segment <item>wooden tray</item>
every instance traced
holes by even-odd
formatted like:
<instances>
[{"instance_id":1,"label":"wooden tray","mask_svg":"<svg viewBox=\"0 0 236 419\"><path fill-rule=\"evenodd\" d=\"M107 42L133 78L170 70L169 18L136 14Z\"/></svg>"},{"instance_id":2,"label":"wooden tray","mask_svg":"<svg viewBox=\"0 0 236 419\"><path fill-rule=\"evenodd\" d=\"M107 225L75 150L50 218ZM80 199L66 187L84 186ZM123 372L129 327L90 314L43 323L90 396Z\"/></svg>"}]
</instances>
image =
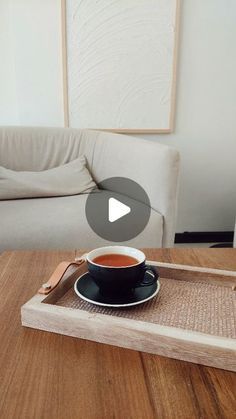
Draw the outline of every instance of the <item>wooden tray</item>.
<instances>
[{"instance_id":1,"label":"wooden tray","mask_svg":"<svg viewBox=\"0 0 236 419\"><path fill-rule=\"evenodd\" d=\"M75 294L73 287L75 280L88 269L84 264L72 274L70 270L59 284L48 296L37 294L21 308L22 325L29 327L76 337L165 356L233 371L236 371L236 272L149 261L147 263L159 269L161 288L158 295L153 299L139 306L125 309L115 309L96 306L82 300Z\"/></svg>"}]
</instances>

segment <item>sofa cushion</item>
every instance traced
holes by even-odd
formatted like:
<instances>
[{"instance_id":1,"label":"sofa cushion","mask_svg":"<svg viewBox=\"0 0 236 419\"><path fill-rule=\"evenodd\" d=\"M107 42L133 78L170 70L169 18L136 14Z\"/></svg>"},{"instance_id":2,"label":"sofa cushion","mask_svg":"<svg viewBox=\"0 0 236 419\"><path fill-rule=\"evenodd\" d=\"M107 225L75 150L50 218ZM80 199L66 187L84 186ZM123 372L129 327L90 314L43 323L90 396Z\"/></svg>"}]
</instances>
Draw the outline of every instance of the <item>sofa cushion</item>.
<instances>
[{"instance_id":1,"label":"sofa cushion","mask_svg":"<svg viewBox=\"0 0 236 419\"><path fill-rule=\"evenodd\" d=\"M85 211L85 207L87 194L63 197L10 200L0 201L0 218L1 222L0 235L0 251L15 249L64 249L91 248L91 242L93 248L111 243L102 239L93 232L87 222ZM156 210L151 210L151 214L149 222L142 233L130 241L125 242L125 244L138 247L161 247L163 236L163 217ZM105 200L107 191L102 191Z\"/></svg>"},{"instance_id":2,"label":"sofa cushion","mask_svg":"<svg viewBox=\"0 0 236 419\"><path fill-rule=\"evenodd\" d=\"M36 172L26 171L14 171L0 166L0 200L6 200L20 198L47 197L73 195L90 192L96 185L86 166L86 160L84 156L80 156L80 157L66 164L50 169Z\"/></svg>"}]
</instances>

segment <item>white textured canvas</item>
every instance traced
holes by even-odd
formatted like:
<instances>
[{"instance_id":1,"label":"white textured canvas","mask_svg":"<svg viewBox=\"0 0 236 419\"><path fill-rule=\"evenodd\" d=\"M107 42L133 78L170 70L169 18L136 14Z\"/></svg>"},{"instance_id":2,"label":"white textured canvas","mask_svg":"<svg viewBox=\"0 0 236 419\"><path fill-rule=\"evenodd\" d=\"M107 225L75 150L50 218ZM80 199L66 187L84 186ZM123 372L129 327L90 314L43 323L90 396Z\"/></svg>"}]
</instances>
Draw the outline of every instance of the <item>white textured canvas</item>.
<instances>
[{"instance_id":1,"label":"white textured canvas","mask_svg":"<svg viewBox=\"0 0 236 419\"><path fill-rule=\"evenodd\" d=\"M124 130L169 130L171 116L176 20L177 0L66 0L66 7L68 100L69 125L73 127Z\"/></svg>"}]
</instances>

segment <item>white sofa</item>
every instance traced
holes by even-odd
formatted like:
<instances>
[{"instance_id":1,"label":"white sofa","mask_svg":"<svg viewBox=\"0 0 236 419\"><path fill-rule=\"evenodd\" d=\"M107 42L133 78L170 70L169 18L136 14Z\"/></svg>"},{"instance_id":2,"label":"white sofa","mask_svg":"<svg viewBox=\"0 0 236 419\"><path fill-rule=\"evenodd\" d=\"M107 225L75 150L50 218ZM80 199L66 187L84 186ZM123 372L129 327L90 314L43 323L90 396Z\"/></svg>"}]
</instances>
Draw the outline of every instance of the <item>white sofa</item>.
<instances>
[{"instance_id":1,"label":"white sofa","mask_svg":"<svg viewBox=\"0 0 236 419\"><path fill-rule=\"evenodd\" d=\"M39 171L59 166L77 158L81 153L86 156L88 167L96 182L115 176L121 176L129 178L140 184L148 194L152 207L150 220L143 232L125 244L140 247L171 247L174 241L177 189L179 166L179 156L176 150L157 142L144 140L130 136L121 135L100 131L57 128L41 128L1 127L0 132L0 165L16 171ZM85 210L86 195L76 195L72 196L44 198L5 200L0 201L0 251L11 249L71 249L101 246L109 243L97 236L90 228L86 219Z\"/></svg>"}]
</instances>

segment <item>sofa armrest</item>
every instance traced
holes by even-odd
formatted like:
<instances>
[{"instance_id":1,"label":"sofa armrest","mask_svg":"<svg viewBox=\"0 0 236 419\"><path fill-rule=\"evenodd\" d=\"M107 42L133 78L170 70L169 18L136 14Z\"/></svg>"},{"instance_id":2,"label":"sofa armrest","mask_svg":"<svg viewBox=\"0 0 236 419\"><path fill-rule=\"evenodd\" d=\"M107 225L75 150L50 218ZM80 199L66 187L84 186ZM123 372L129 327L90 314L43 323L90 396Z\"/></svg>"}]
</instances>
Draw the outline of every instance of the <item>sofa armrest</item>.
<instances>
[{"instance_id":1,"label":"sofa armrest","mask_svg":"<svg viewBox=\"0 0 236 419\"><path fill-rule=\"evenodd\" d=\"M100 132L90 131L90 135L86 134L87 139L82 139L81 150L85 147L90 168L96 181L98 182L110 177L119 176L130 178L141 185L148 195L151 203L151 207L163 216L164 231L163 232L163 247L173 246L175 229L178 178L179 170L179 152L170 147L154 141L150 141L130 136L121 135L105 132ZM88 149L88 139L89 138L90 146Z\"/></svg>"}]
</instances>

